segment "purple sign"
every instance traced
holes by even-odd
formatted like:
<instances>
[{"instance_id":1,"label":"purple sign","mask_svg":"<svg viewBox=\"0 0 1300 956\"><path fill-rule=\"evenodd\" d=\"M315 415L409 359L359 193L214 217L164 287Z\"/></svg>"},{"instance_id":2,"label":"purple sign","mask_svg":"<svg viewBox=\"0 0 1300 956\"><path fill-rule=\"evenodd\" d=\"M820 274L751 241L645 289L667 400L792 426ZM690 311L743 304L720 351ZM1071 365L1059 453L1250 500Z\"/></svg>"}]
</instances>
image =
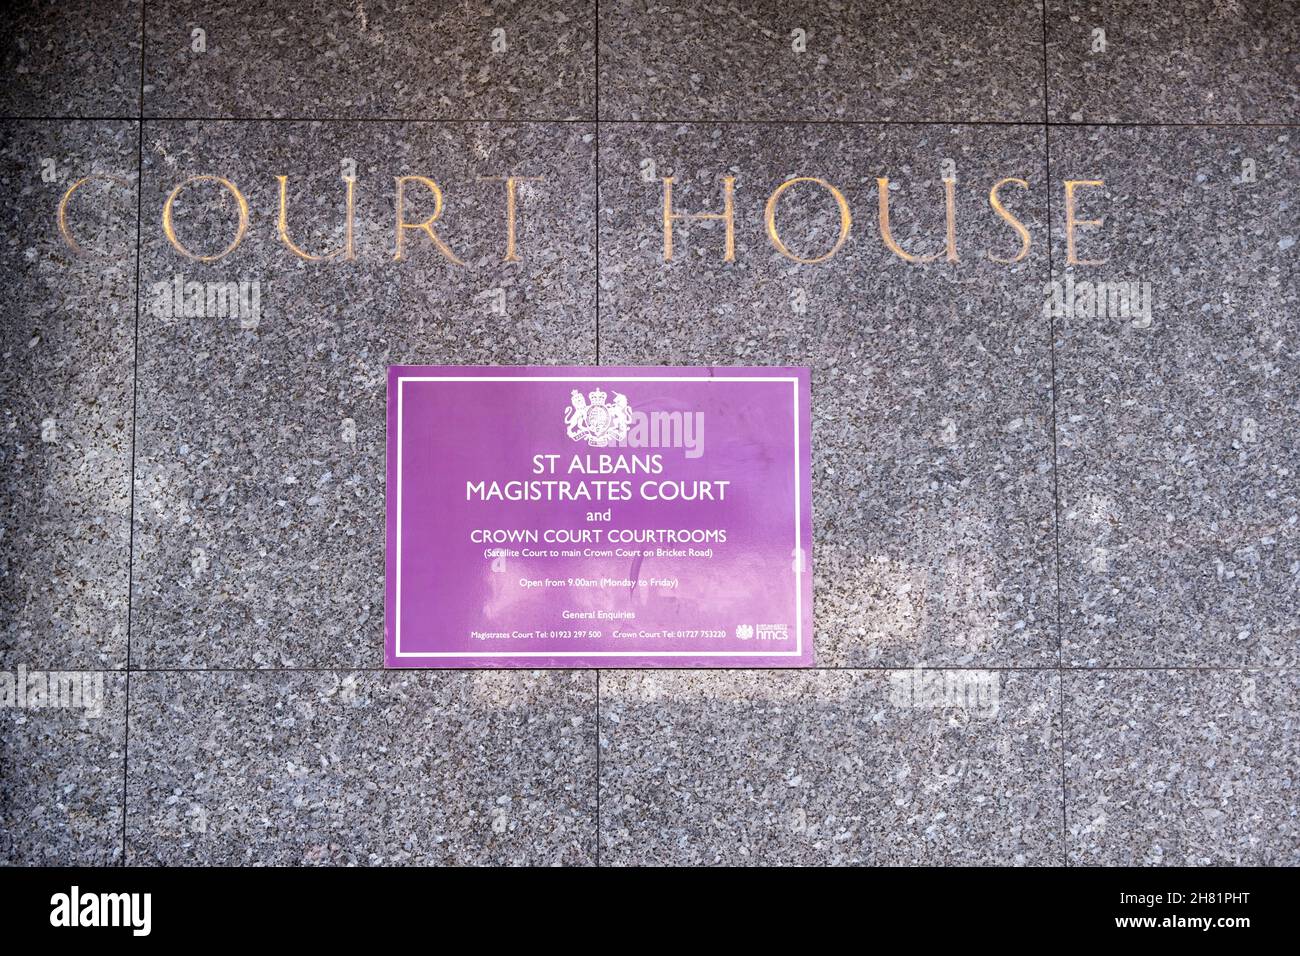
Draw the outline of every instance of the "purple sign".
<instances>
[{"instance_id":1,"label":"purple sign","mask_svg":"<svg viewBox=\"0 0 1300 956\"><path fill-rule=\"evenodd\" d=\"M808 370L804 368L550 367L393 366L388 379L386 662L389 667L741 667L808 666L813 662Z\"/></svg>"}]
</instances>

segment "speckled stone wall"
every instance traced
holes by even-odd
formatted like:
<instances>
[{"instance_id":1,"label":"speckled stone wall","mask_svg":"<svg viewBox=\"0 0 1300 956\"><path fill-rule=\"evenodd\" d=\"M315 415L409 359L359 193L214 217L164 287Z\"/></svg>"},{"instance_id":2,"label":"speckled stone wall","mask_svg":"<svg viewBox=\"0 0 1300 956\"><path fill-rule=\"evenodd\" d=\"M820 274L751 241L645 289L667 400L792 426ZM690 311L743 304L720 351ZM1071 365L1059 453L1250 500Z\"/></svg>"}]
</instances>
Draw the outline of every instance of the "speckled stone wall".
<instances>
[{"instance_id":1,"label":"speckled stone wall","mask_svg":"<svg viewBox=\"0 0 1300 956\"><path fill-rule=\"evenodd\" d=\"M4 39L0 96L0 275L0 676L65 671L101 689L97 708L0 707L0 859L7 863L1300 864L1300 444L1300 302L1296 242L1300 232L1300 13L1286 0L960 2L659 4L636 0L477 3L95 0L80 4L18 4ZM817 668L806 671L383 671L384 387L389 363L586 364L801 364L812 368ZM775 250L763 223L768 196L791 176L827 179L852 211L850 234L830 261L803 265ZM210 263L178 255L161 218L175 185L194 175L223 176L247 198L248 228L235 251ZM175 198L173 238L199 257L219 254L239 225L239 204L209 181ZM829 193L808 184L781 199L779 228L793 255L812 259L835 243L841 219ZM256 314L185 317L169 305L174 283L258 283ZM683 212L719 211L723 176L735 177L735 261L724 261L721 222L678 222L673 262L662 259L662 177ZM1137 283L1149 310L1044 310L1047 289L1066 282ZM394 176L437 179L445 205L414 185L410 221L432 215L457 264L417 234L394 261ZM291 241L315 257L344 247L347 175L354 178L353 257L308 261L278 237L279 176L287 177ZM504 175L541 177L519 185L518 262L505 262ZM906 263L881 241L878 178L888 177L894 239L926 262ZM1029 242L989 209L989 188L1010 177L1000 196ZM945 254L945 179L953 180L954 263ZM60 197L93 173L67 204L70 247L58 230ZM1101 181L1069 205L1065 180Z\"/></svg>"}]
</instances>

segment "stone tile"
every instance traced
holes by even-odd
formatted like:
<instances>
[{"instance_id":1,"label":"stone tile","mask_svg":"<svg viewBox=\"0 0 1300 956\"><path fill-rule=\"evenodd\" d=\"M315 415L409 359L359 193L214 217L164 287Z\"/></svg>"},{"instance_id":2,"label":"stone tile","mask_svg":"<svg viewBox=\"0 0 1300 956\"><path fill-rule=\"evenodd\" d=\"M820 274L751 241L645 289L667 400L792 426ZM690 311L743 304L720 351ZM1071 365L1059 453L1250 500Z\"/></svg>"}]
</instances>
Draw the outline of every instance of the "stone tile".
<instances>
[{"instance_id":1,"label":"stone tile","mask_svg":"<svg viewBox=\"0 0 1300 956\"><path fill-rule=\"evenodd\" d=\"M558 863L586 862L595 851L595 675L585 672L443 672L223 672L155 673L133 676L127 827L130 864Z\"/></svg>"},{"instance_id":2,"label":"stone tile","mask_svg":"<svg viewBox=\"0 0 1300 956\"><path fill-rule=\"evenodd\" d=\"M1290 0L1190 0L1156 7L1136 0L1047 0L1047 59L1049 117L1055 122L1226 123L1296 122L1300 115L1300 21Z\"/></svg>"},{"instance_id":3,"label":"stone tile","mask_svg":"<svg viewBox=\"0 0 1300 956\"><path fill-rule=\"evenodd\" d=\"M1300 752L1300 676L1294 671L1185 671L1067 672L1065 678L1066 789L1070 863L1085 865L1185 866L1300 865L1300 805L1294 783Z\"/></svg>"},{"instance_id":4,"label":"stone tile","mask_svg":"<svg viewBox=\"0 0 1300 956\"><path fill-rule=\"evenodd\" d=\"M1059 863L1063 855L1058 680L1055 672L978 671L994 683L975 684L972 672L910 671L700 672L601 672L601 864L927 864L931 865ZM976 706L943 706L943 698L910 692L923 672L928 680L952 680L950 700ZM936 700L936 706L908 706L917 701Z\"/></svg>"},{"instance_id":5,"label":"stone tile","mask_svg":"<svg viewBox=\"0 0 1300 956\"><path fill-rule=\"evenodd\" d=\"M0 788L0 865L108 865L120 861L122 843L125 674L99 671L61 672L52 683L49 671L15 667L0 675Z\"/></svg>"},{"instance_id":6,"label":"stone tile","mask_svg":"<svg viewBox=\"0 0 1300 956\"><path fill-rule=\"evenodd\" d=\"M341 757L339 794L335 801L337 854L342 861L358 864L437 864L588 865L594 862L596 838L596 674L590 671L451 671L363 676L356 681L350 713L338 716L334 725ZM340 695L349 690L344 676Z\"/></svg>"},{"instance_id":7,"label":"stone tile","mask_svg":"<svg viewBox=\"0 0 1300 956\"><path fill-rule=\"evenodd\" d=\"M0 206L6 240L0 248L0 274L5 292L0 313L0 499L0 666L118 668L126 664L133 358L135 319L135 250L137 126L129 122L6 122L0 123ZM91 173L120 178L118 183L99 178L74 191L66 208L67 230L83 251L78 255L61 239L57 216L63 194Z\"/></svg>"},{"instance_id":8,"label":"stone tile","mask_svg":"<svg viewBox=\"0 0 1300 956\"><path fill-rule=\"evenodd\" d=\"M602 120L670 120L1043 121L1042 20L1040 4L1026 0L1000 4L985 0L952 4L937 0L889 0L869 5L749 0L736 4L711 3L679 8L625 0L600 3L600 108Z\"/></svg>"},{"instance_id":9,"label":"stone tile","mask_svg":"<svg viewBox=\"0 0 1300 956\"><path fill-rule=\"evenodd\" d=\"M1042 131L1018 127L622 125L601 130L601 361L622 364L804 364L812 368L815 614L819 665L1054 666L1058 660L1055 608L1049 328L1040 306L1047 265ZM777 186L794 176L825 177L841 191L852 217L848 239L832 259L800 265L778 253L764 231L764 208ZM778 236L795 254L811 260L832 249L842 224L835 200L819 185L803 183L783 194L777 214ZM889 177L893 238L914 256L944 249L943 159L953 159L958 262L907 263L885 248L879 228L877 177ZM721 210L723 175L735 176L735 262L724 262L723 223L676 223L672 262L664 262L661 177L674 177L673 206L684 213ZM986 256L1013 258L1022 247L1014 231L988 208L989 188L1006 176L1028 180L1031 189L1003 188L1001 200L1028 228L1032 244L1025 260L1006 266Z\"/></svg>"},{"instance_id":10,"label":"stone tile","mask_svg":"<svg viewBox=\"0 0 1300 956\"><path fill-rule=\"evenodd\" d=\"M93 3L55 3L17 2L6 7L6 28L0 51L4 82L0 86L0 116L59 117L135 117L140 109L141 0L97 0Z\"/></svg>"},{"instance_id":11,"label":"stone tile","mask_svg":"<svg viewBox=\"0 0 1300 956\"><path fill-rule=\"evenodd\" d=\"M129 864L283 865L330 861L333 745L328 733L330 708L339 706L327 695L335 682L328 674L293 672L259 674L254 672L133 673L127 772L127 851Z\"/></svg>"},{"instance_id":12,"label":"stone tile","mask_svg":"<svg viewBox=\"0 0 1300 956\"><path fill-rule=\"evenodd\" d=\"M136 502L133 661L152 667L376 666L382 662L386 366L390 364L556 364L590 362L594 351L594 135L573 124L509 126L442 124L151 124L147 125ZM220 261L204 263L181 257L165 236L158 217L173 186L198 173L226 176L248 197L250 225L240 247ZM230 242L239 221L236 203L220 185L208 182L189 185L175 205L175 236L198 254L216 254ZM444 210L435 227L462 266L445 258L422 233L408 229L403 261L394 260L394 176L427 175L441 184ZM260 282L259 318L167 318L176 276L186 283ZM339 174L343 159L356 161L355 259L307 263L277 238L278 175L289 176L289 236L313 256L343 248L345 186ZM517 262L503 262L506 252L506 187L483 176L542 176L545 181L518 185ZM408 183L406 221L421 221L434 212L428 187Z\"/></svg>"},{"instance_id":13,"label":"stone tile","mask_svg":"<svg viewBox=\"0 0 1300 956\"><path fill-rule=\"evenodd\" d=\"M1064 658L1069 663L1086 666L1219 666L1296 663L1300 634L1294 609L1300 604L1300 453L1293 438L1300 427L1300 369L1292 354L1300 326L1294 185L1300 175L1300 157L1288 132L1273 129L1097 128L1051 131L1053 180L1102 180L1105 186L1078 190L1078 218L1106 220L1103 226L1079 228L1076 255L1105 265L1066 267L1063 190L1053 191L1054 259L1063 282L1149 283L1149 322L1140 309L1095 315L1085 308L1056 320ZM1254 181L1240 182L1246 160L1254 166Z\"/></svg>"},{"instance_id":14,"label":"stone tile","mask_svg":"<svg viewBox=\"0 0 1300 956\"><path fill-rule=\"evenodd\" d=\"M595 17L593 0L489 0L483 3L430 5L416 0L398 0L377 4L328 0L307 6L292 0L271 0L256 5L202 0L167 0L159 10L149 6L145 99L147 115L157 117L239 116L309 118L534 119L594 118ZM195 29L204 30L205 51L195 52Z\"/></svg>"}]
</instances>

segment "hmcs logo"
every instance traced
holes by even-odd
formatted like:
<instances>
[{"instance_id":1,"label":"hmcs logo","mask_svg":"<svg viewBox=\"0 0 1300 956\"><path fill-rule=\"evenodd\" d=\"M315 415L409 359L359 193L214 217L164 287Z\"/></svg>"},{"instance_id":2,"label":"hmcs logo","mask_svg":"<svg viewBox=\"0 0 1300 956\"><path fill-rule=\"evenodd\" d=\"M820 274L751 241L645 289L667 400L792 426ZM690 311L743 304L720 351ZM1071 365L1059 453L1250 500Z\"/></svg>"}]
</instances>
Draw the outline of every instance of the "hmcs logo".
<instances>
[{"instance_id":1,"label":"hmcs logo","mask_svg":"<svg viewBox=\"0 0 1300 956\"><path fill-rule=\"evenodd\" d=\"M753 638L754 634L754 629L752 625L748 624L738 624L735 629L735 636L741 640L749 640Z\"/></svg>"},{"instance_id":2,"label":"hmcs logo","mask_svg":"<svg viewBox=\"0 0 1300 956\"><path fill-rule=\"evenodd\" d=\"M571 405L566 411L564 420L567 427L567 434L574 441L585 441L591 446L606 447L620 443L626 439L632 420L632 413L625 395L615 392L612 405L606 405L607 393L598 387L588 393L586 400L577 388L571 391Z\"/></svg>"}]
</instances>

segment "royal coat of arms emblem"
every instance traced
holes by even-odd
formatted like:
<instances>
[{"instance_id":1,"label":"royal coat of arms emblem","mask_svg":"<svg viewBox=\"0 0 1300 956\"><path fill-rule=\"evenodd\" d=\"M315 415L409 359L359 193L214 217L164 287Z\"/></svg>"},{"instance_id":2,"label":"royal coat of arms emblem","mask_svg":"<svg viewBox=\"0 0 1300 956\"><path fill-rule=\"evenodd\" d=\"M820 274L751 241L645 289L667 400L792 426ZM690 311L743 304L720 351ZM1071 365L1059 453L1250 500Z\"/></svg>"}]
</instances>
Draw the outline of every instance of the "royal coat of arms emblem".
<instances>
[{"instance_id":1,"label":"royal coat of arms emblem","mask_svg":"<svg viewBox=\"0 0 1300 956\"><path fill-rule=\"evenodd\" d=\"M565 414L568 437L575 441L584 441L593 446L604 447L617 444L626 438L632 419L632 413L625 395L615 392L612 404L606 404L608 395L598 387L588 393L586 398L576 389L571 392L571 403Z\"/></svg>"}]
</instances>

